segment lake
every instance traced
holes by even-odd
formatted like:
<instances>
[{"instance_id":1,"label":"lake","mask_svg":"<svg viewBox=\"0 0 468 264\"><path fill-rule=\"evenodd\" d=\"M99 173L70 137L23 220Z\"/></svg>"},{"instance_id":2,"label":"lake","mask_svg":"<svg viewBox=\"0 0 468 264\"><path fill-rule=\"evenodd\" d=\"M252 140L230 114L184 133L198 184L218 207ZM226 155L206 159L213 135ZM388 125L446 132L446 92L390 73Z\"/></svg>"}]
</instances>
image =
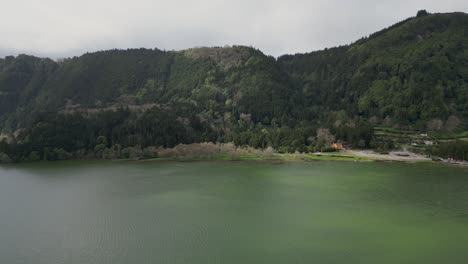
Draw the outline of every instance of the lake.
<instances>
[{"instance_id":1,"label":"lake","mask_svg":"<svg viewBox=\"0 0 468 264\"><path fill-rule=\"evenodd\" d=\"M0 263L43 264L65 263L69 264L172 263L424 263L465 263L468 259L468 169L434 164L327 162L294 162L284 163L262 162L94 162L69 161L65 162L7 165L0 166Z\"/></svg>"}]
</instances>

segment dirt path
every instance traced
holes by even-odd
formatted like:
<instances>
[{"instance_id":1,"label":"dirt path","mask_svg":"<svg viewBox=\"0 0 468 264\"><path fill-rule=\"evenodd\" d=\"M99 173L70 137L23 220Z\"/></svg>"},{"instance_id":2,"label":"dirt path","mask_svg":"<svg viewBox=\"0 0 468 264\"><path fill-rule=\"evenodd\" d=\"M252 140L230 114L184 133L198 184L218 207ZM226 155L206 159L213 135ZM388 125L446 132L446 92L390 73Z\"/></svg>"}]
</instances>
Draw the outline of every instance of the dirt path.
<instances>
[{"instance_id":1,"label":"dirt path","mask_svg":"<svg viewBox=\"0 0 468 264\"><path fill-rule=\"evenodd\" d=\"M423 155L418 154L407 151L393 151L388 154L381 154L368 150L347 150L342 153L349 155L360 157L364 157L377 160L381 160L404 161L411 162L422 161L431 161L431 159Z\"/></svg>"}]
</instances>

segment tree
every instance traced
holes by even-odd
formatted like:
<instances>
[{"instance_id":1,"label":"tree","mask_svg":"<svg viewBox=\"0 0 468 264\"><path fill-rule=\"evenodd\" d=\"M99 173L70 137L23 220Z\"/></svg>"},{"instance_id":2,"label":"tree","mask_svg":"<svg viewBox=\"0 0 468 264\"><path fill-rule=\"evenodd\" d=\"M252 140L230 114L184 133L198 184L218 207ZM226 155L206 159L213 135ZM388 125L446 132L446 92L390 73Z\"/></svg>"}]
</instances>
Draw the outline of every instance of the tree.
<instances>
[{"instance_id":1,"label":"tree","mask_svg":"<svg viewBox=\"0 0 468 264\"><path fill-rule=\"evenodd\" d=\"M453 115L451 115L447 120L445 124L445 129L450 132L451 132L457 129L461 124L461 122L459 118Z\"/></svg>"},{"instance_id":2,"label":"tree","mask_svg":"<svg viewBox=\"0 0 468 264\"><path fill-rule=\"evenodd\" d=\"M427 126L428 130L433 131L440 131L443 127L443 121L439 119L431 119L427 124Z\"/></svg>"},{"instance_id":3,"label":"tree","mask_svg":"<svg viewBox=\"0 0 468 264\"><path fill-rule=\"evenodd\" d=\"M40 155L38 151L32 151L29 155L29 161L39 161L41 159Z\"/></svg>"},{"instance_id":4,"label":"tree","mask_svg":"<svg viewBox=\"0 0 468 264\"><path fill-rule=\"evenodd\" d=\"M102 158L104 153L104 152L107 148L105 144L99 144L95 146L94 150L96 157Z\"/></svg>"},{"instance_id":5,"label":"tree","mask_svg":"<svg viewBox=\"0 0 468 264\"><path fill-rule=\"evenodd\" d=\"M335 136L330 133L329 129L321 128L320 127L317 131L317 147L322 150L328 148L330 148L331 144L335 141Z\"/></svg>"},{"instance_id":6,"label":"tree","mask_svg":"<svg viewBox=\"0 0 468 264\"><path fill-rule=\"evenodd\" d=\"M12 161L12 160L7 154L0 152L0 163L11 163Z\"/></svg>"},{"instance_id":7,"label":"tree","mask_svg":"<svg viewBox=\"0 0 468 264\"><path fill-rule=\"evenodd\" d=\"M99 136L96 141L97 145L102 144L106 146L107 146L108 142L107 143L107 138L104 136Z\"/></svg>"},{"instance_id":8,"label":"tree","mask_svg":"<svg viewBox=\"0 0 468 264\"><path fill-rule=\"evenodd\" d=\"M429 15L429 13L425 10L419 10L417 13L417 17L421 17Z\"/></svg>"}]
</instances>

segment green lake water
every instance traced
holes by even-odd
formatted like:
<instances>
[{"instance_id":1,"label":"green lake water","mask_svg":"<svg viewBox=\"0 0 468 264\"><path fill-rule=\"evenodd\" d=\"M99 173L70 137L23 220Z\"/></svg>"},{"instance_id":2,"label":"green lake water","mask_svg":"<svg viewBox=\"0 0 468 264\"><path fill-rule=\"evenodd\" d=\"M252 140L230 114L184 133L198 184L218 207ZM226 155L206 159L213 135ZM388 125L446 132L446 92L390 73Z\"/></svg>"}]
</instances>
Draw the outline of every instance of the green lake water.
<instances>
[{"instance_id":1,"label":"green lake water","mask_svg":"<svg viewBox=\"0 0 468 264\"><path fill-rule=\"evenodd\" d=\"M298 162L282 163L260 162L54 162L0 166L0 263L13 264L74 264L193 263L197 264L224 263L430 263L468 263L468 169L434 164L327 162Z\"/></svg>"}]
</instances>

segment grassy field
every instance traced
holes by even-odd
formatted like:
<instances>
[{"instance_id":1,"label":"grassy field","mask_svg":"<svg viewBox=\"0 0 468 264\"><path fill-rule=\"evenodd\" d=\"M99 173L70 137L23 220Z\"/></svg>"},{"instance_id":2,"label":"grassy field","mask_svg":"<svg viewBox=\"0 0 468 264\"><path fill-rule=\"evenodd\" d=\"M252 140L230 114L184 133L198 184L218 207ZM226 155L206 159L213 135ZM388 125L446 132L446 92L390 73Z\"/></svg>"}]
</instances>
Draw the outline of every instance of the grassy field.
<instances>
[{"instance_id":1,"label":"grassy field","mask_svg":"<svg viewBox=\"0 0 468 264\"><path fill-rule=\"evenodd\" d=\"M160 157L144 159L146 161L168 161L172 160L185 161L217 160L232 161L269 161L267 160L276 161L315 161L313 160L322 161L337 161L368 162L376 160L371 158L355 156L343 153L337 152L332 153L316 154L307 153L285 154L275 153L271 155L267 156L259 154L252 153L248 154L241 154L235 157L224 154L208 156L195 156L173 157Z\"/></svg>"},{"instance_id":2,"label":"grassy field","mask_svg":"<svg viewBox=\"0 0 468 264\"><path fill-rule=\"evenodd\" d=\"M468 131L456 132L457 133L448 132L444 132L437 131L433 132L430 132L429 135L430 137L440 139L450 139L454 140L457 139L468 140Z\"/></svg>"},{"instance_id":3,"label":"grassy field","mask_svg":"<svg viewBox=\"0 0 468 264\"><path fill-rule=\"evenodd\" d=\"M396 145L403 146L410 146L423 148L426 146L443 142L450 142L458 140L468 141L468 131L454 132L437 131L431 132L411 131L399 130L394 128L380 127L376 127L374 130L374 135L377 140L383 141L392 142Z\"/></svg>"}]
</instances>

